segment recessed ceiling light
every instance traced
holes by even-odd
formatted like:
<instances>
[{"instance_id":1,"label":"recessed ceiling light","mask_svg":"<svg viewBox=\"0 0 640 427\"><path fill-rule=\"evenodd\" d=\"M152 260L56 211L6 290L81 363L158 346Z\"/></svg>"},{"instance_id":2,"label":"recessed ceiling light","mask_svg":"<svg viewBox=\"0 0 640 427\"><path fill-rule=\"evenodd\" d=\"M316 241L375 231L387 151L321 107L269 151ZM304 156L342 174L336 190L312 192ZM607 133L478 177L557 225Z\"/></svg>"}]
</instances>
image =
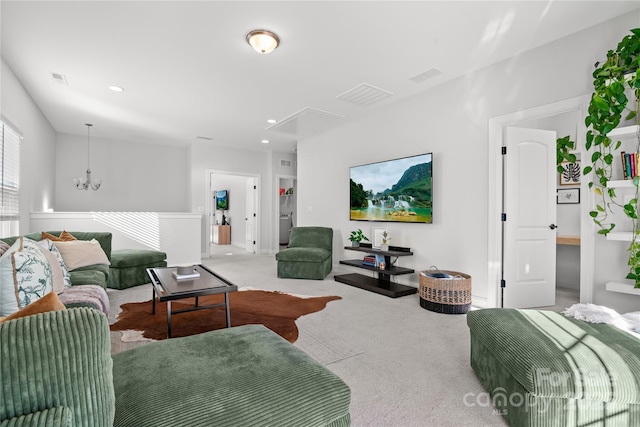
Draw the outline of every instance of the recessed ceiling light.
<instances>
[{"instance_id":1,"label":"recessed ceiling light","mask_svg":"<svg viewBox=\"0 0 640 427\"><path fill-rule=\"evenodd\" d=\"M269 142L269 140L265 139L264 139L260 141L264 144L268 144Z\"/></svg>"},{"instance_id":2,"label":"recessed ceiling light","mask_svg":"<svg viewBox=\"0 0 640 427\"><path fill-rule=\"evenodd\" d=\"M111 85L110 87L109 85L109 89L115 92L123 92L124 90L124 88L115 85Z\"/></svg>"},{"instance_id":3,"label":"recessed ceiling light","mask_svg":"<svg viewBox=\"0 0 640 427\"><path fill-rule=\"evenodd\" d=\"M276 123L277 121L274 119L269 119L268 118L267 123L272 124Z\"/></svg>"}]
</instances>

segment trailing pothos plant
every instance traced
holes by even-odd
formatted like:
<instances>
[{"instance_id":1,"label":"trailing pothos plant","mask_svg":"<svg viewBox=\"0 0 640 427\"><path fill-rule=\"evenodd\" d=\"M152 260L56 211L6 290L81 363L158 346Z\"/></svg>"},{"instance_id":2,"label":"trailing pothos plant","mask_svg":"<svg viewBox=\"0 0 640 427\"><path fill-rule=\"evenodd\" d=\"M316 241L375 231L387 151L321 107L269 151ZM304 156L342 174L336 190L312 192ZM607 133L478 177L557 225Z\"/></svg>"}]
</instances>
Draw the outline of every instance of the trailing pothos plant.
<instances>
[{"instance_id":1,"label":"trailing pothos plant","mask_svg":"<svg viewBox=\"0 0 640 427\"><path fill-rule=\"evenodd\" d=\"M640 289L640 244L638 216L638 202L640 177L632 177L634 194L628 202L624 203L621 196L617 196L615 188L608 187L608 183L613 179L613 163L621 161L620 151L622 143L618 138L612 139L609 135L613 129L617 128L623 120L639 125L640 71L640 28L631 30L631 34L622 39L615 50L610 50L604 62L595 64L594 79L594 91L591 98L585 123L589 129L586 136L586 152L590 155L590 159L583 159L583 175L589 177L589 187L596 193L596 205L590 216L599 228L598 234L608 235L616 226L611 217L613 210L620 208L632 222L632 240L629 247L629 263L630 269L627 278L635 281L635 287ZM565 144L570 142L566 136L566 140L558 145L558 160L567 160L568 151ZM640 132L636 132L635 152L640 154Z\"/></svg>"},{"instance_id":2,"label":"trailing pothos plant","mask_svg":"<svg viewBox=\"0 0 640 427\"><path fill-rule=\"evenodd\" d=\"M575 154L570 151L575 148L575 143L570 140L570 136L565 136L557 139L556 143L557 153L557 169L560 174L564 173L564 169L562 165L563 162L576 162L577 158Z\"/></svg>"}]
</instances>

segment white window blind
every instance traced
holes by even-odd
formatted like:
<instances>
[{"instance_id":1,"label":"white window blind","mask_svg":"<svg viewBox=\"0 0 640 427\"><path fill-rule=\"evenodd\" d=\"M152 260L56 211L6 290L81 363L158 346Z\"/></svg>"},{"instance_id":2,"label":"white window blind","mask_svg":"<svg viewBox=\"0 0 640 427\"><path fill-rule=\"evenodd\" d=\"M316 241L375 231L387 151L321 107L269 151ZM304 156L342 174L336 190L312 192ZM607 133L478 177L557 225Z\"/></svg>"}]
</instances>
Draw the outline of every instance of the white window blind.
<instances>
[{"instance_id":1,"label":"white window blind","mask_svg":"<svg viewBox=\"0 0 640 427\"><path fill-rule=\"evenodd\" d=\"M20 149L20 136L6 124L0 121L0 237L5 237L15 230L16 230L19 219L19 190L20 186L19 171Z\"/></svg>"}]
</instances>

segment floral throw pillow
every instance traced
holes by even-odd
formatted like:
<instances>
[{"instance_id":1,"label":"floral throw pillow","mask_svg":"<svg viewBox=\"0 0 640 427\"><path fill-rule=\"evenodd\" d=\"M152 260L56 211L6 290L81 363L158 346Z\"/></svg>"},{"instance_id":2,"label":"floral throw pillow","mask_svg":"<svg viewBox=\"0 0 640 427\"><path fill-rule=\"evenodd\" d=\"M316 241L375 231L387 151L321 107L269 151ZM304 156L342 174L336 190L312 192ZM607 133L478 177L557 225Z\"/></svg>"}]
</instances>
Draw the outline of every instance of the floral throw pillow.
<instances>
[{"instance_id":1,"label":"floral throw pillow","mask_svg":"<svg viewBox=\"0 0 640 427\"><path fill-rule=\"evenodd\" d=\"M0 256L1 256L11 247L6 242L2 241L0 241Z\"/></svg>"},{"instance_id":2,"label":"floral throw pillow","mask_svg":"<svg viewBox=\"0 0 640 427\"><path fill-rule=\"evenodd\" d=\"M22 237L23 241L22 249L12 253L12 258L14 282L19 308L24 307L42 297L53 290L53 274L49 263L46 257L38 248L36 242Z\"/></svg>"},{"instance_id":3,"label":"floral throw pillow","mask_svg":"<svg viewBox=\"0 0 640 427\"><path fill-rule=\"evenodd\" d=\"M44 239L40 241L39 240L38 244L47 249L55 256L62 272L64 283L65 288L73 286L72 285L69 272L59 251L54 242L48 239Z\"/></svg>"},{"instance_id":4,"label":"floral throw pillow","mask_svg":"<svg viewBox=\"0 0 640 427\"><path fill-rule=\"evenodd\" d=\"M0 316L7 316L19 310L13 276L12 254L22 248L20 239L17 239L14 243L0 258Z\"/></svg>"}]
</instances>

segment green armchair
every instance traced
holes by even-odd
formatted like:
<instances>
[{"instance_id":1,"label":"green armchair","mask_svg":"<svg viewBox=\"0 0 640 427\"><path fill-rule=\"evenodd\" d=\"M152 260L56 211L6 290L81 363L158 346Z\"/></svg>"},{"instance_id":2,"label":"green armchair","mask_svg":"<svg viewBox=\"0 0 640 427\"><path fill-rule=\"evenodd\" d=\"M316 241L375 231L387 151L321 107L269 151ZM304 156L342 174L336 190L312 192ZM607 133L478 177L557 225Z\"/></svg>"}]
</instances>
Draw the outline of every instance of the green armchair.
<instances>
[{"instance_id":1,"label":"green armchair","mask_svg":"<svg viewBox=\"0 0 640 427\"><path fill-rule=\"evenodd\" d=\"M76 308L38 314L0 323L0 427L43 427L47 426L90 427L184 427L269 425L347 427L350 423L350 389L342 380L308 355L262 325L248 325L147 344L110 356L110 336L107 317L95 309Z\"/></svg>"},{"instance_id":2,"label":"green armchair","mask_svg":"<svg viewBox=\"0 0 640 427\"><path fill-rule=\"evenodd\" d=\"M276 254L277 266L277 276L280 278L296 278L322 280L332 271L332 261L333 229L325 227L293 227L291 231L289 244L287 248L282 250Z\"/></svg>"}]
</instances>

